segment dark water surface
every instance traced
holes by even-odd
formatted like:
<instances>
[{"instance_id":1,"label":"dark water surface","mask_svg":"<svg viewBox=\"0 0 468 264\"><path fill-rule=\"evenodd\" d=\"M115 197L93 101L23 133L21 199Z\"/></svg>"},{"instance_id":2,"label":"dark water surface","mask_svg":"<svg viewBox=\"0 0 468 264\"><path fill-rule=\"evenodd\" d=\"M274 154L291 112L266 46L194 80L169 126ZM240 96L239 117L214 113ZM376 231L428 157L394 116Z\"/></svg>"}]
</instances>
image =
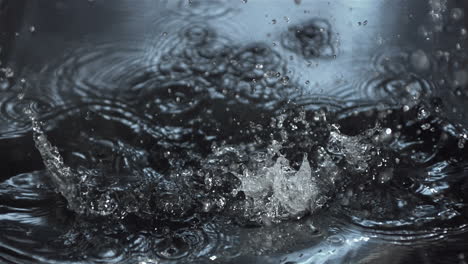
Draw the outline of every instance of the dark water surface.
<instances>
[{"instance_id":1,"label":"dark water surface","mask_svg":"<svg viewBox=\"0 0 468 264\"><path fill-rule=\"evenodd\" d=\"M468 72L466 15L463 1L450 0L410 1L275 1L257 0L127 1L121 0L55 1L0 1L0 17L9 24L2 31L0 79L0 263L414 263L466 263L468 243L468 138L466 110Z\"/></svg>"}]
</instances>

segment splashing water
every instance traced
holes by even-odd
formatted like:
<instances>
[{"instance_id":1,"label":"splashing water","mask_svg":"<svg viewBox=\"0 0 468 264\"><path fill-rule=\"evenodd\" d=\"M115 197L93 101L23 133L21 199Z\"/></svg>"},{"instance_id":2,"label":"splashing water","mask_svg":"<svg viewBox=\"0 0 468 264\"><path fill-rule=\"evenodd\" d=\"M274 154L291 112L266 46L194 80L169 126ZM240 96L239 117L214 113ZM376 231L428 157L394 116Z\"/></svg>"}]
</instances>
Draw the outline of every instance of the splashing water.
<instances>
[{"instance_id":1,"label":"splashing water","mask_svg":"<svg viewBox=\"0 0 468 264\"><path fill-rule=\"evenodd\" d=\"M0 73L0 121L0 140L3 175L0 184L0 263L200 263L223 262L294 263L368 263L383 259L398 260L430 247L432 256L450 246L457 255L465 250L467 226L467 130L454 116L452 104L463 105L463 96L446 99L445 94L464 92L465 53L459 50L457 58L422 47L390 47L392 43L371 51L361 58L360 45L351 45L338 15L334 19L312 18L305 2L293 6L305 16L267 14L266 20L277 32L256 33L242 38L248 26L233 22L256 2L220 1L161 1L156 7L168 13L166 19L151 23L148 39L116 39L106 34L95 41L90 37L51 59L18 71L2 66ZM351 81L337 73L329 91L313 92L326 88L320 80L332 69L346 64L348 59L352 61ZM441 24L449 7L447 1L430 1L434 24ZM358 21L369 21L358 30L368 34L379 21L360 17ZM40 38L48 29L38 21L35 25L41 29L28 37ZM129 23L130 30L146 18L155 19L152 12ZM441 27L426 35L434 38ZM354 74L354 69L362 69L364 74ZM24 75L28 80L15 81ZM101 8L97 0L92 7Z\"/></svg>"}]
</instances>

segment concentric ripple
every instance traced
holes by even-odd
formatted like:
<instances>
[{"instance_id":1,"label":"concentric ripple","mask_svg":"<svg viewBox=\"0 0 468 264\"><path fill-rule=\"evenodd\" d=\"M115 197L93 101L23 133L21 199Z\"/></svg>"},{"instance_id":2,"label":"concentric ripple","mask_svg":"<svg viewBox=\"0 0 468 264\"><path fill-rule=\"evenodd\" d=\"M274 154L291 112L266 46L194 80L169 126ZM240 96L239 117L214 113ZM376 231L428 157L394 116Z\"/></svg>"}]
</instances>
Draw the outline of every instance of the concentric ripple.
<instances>
[{"instance_id":1,"label":"concentric ripple","mask_svg":"<svg viewBox=\"0 0 468 264\"><path fill-rule=\"evenodd\" d=\"M177 14L184 17L202 17L208 19L225 18L239 10L240 6L240 2L225 0L179 0L176 2L178 8L172 8L171 10Z\"/></svg>"},{"instance_id":2,"label":"concentric ripple","mask_svg":"<svg viewBox=\"0 0 468 264\"><path fill-rule=\"evenodd\" d=\"M25 113L26 110L30 110L37 115L50 115L53 111L54 103L50 98L40 97L33 97L21 95L16 92L0 92L0 120L3 122L0 126L0 137L14 137L15 135L19 135L31 129L31 121Z\"/></svg>"},{"instance_id":3,"label":"concentric ripple","mask_svg":"<svg viewBox=\"0 0 468 264\"><path fill-rule=\"evenodd\" d=\"M429 241L446 239L466 232L468 228L465 220L466 216L466 197L464 189L466 185L465 177L467 172L466 153L458 143L464 134L463 129L454 135L454 128L445 121L429 114L420 114L428 110L422 106L417 106L407 110L393 109L379 118L377 111L368 109L362 112L353 110L354 118L348 115L347 119L359 118L363 116L372 119L376 118L385 129L383 140L388 144L388 149L394 151L396 155L387 160L392 166L382 170L379 174L374 177L372 182L363 182L351 185L338 196L336 211L342 210L339 214L341 219L346 218L358 226L360 231L376 237L393 243L414 244L419 243L423 244ZM340 122L348 122L344 119Z\"/></svg>"},{"instance_id":4,"label":"concentric ripple","mask_svg":"<svg viewBox=\"0 0 468 264\"><path fill-rule=\"evenodd\" d=\"M365 98L371 98L386 101L389 103L413 106L417 102L423 98L427 98L435 89L435 85L430 81L412 73L404 73L399 75L385 74L380 74L376 77L362 84L362 88Z\"/></svg>"},{"instance_id":5,"label":"concentric ripple","mask_svg":"<svg viewBox=\"0 0 468 264\"><path fill-rule=\"evenodd\" d=\"M467 130L462 125L449 121L441 113L446 107L434 91L445 84L430 74L438 67L426 50L391 49L374 56L366 79L332 82L336 97L305 93L306 87L295 80L283 53L267 42L238 42L232 29L222 30L216 24L231 18L246 1L163 1L156 6L168 12L168 17L151 19L149 41L103 41L70 49L31 78L25 93L13 92L14 77L1 76L0 93L0 137L8 147L20 149L2 151L2 164L36 164L20 171L7 170L0 185L0 263L222 263L251 262L286 263L298 260L311 263L349 262L350 256L357 263L372 263L376 254L404 254L401 245L434 247L468 233ZM315 18L291 26L282 35L283 51L292 52L307 60L329 59L340 54L334 38L334 29L326 19ZM364 99L350 101L352 89L358 89ZM462 71L467 64L462 60L459 64L445 67ZM178 6L164 9L161 4ZM309 83L318 77L311 74Z\"/></svg>"},{"instance_id":6,"label":"concentric ripple","mask_svg":"<svg viewBox=\"0 0 468 264\"><path fill-rule=\"evenodd\" d=\"M44 76L51 76L47 79L43 79L39 86L43 89L44 93L49 94L59 102L77 101L81 98L86 98L106 97L126 99L131 101L137 94L129 88L129 81L132 77L148 70L150 66L146 64L147 60L146 54L144 50L138 48L139 43L104 43L104 44L87 47L86 46L75 49L69 54L59 60L59 64L50 64L42 70L40 74Z\"/></svg>"},{"instance_id":7,"label":"concentric ripple","mask_svg":"<svg viewBox=\"0 0 468 264\"><path fill-rule=\"evenodd\" d=\"M72 207L53 191L48 175L41 171L12 177L1 185L5 211L0 214L0 220L7 229L0 239L6 253L2 257L14 262L28 263L67 260L119 263L146 261L228 260L242 256L280 254L313 246L324 247L319 241L328 237L335 224L312 220L316 218L339 219L338 227L364 237L399 244L427 243L463 234L467 231L465 190L466 152L458 146L464 130L458 130L421 104L408 109L371 107L372 105L344 107L339 100L327 99L311 98L290 106L281 116L271 112L267 122L253 125L247 134L254 133L256 137L247 137L239 127L233 134L225 119L202 120L207 126L197 132L206 139L191 135L194 123L176 128L170 119L160 118L152 131L145 128L151 126L152 119L139 116L120 103L90 101L82 107L91 113L81 122L78 109L72 109L53 123L49 138L56 139L67 164L82 169L93 165L111 175L125 175L128 171L148 177L152 170L164 175L163 192L155 199L158 210L149 212L153 219L130 213L126 217L90 216L71 213ZM232 196L233 186L239 186L234 174L247 168L249 177L261 177L262 165L275 177L292 174L291 181L305 172L322 175L317 181L324 199L317 199L321 209L316 209L311 220L305 213L299 221L282 217L280 222L263 214L262 204L256 209L247 209L241 194ZM201 201L174 219L174 203L189 191L192 200ZM230 142L238 145L223 145L221 137L210 138L207 128L216 124L219 134L231 134ZM286 192L295 185L284 185L278 190L273 184L274 199L290 198ZM339 233L326 240L341 251L358 249L342 247ZM275 157L275 150L290 161L289 167L274 171L280 159ZM245 197L254 197L254 193L245 191L247 182L257 182L251 188L269 183L241 178ZM275 200L279 210L300 208L289 202ZM269 142L270 134L284 145L270 145L265 152L262 140ZM101 184L88 175L87 185L90 192ZM51 223L60 223L44 237L37 225L50 230ZM161 107L159 115L185 116ZM304 152L310 158L309 168L300 168L304 162ZM118 206L124 206L121 196L111 196ZM74 132L67 136L53 131L58 128ZM114 185L115 194L128 187ZM219 147L203 147L207 142L216 143ZM115 127L118 132L109 131L108 127ZM24 247L24 241L29 241L30 247ZM18 199L28 202L17 204ZM61 254L51 254L60 249ZM222 115L235 114L228 111Z\"/></svg>"},{"instance_id":8,"label":"concentric ripple","mask_svg":"<svg viewBox=\"0 0 468 264\"><path fill-rule=\"evenodd\" d=\"M366 76L367 79L357 84L360 91L365 99L377 101L384 101L391 104L408 105L413 107L414 103L429 97L437 90L437 85L431 76L427 74L429 70L434 70L434 60L423 51L419 50L410 52L399 49L390 49L384 52L378 53L373 59L373 66L370 70L370 79Z\"/></svg>"},{"instance_id":9,"label":"concentric ripple","mask_svg":"<svg viewBox=\"0 0 468 264\"><path fill-rule=\"evenodd\" d=\"M114 263L133 263L137 260L152 259L169 260L199 258L223 252L234 246L232 239L221 232L217 224L209 224L203 225L198 228L189 227L153 226L143 223L138 227L133 223L118 223L94 221L77 218L65 211L65 205L48 186L50 186L45 173L35 172L16 176L0 184L3 204L0 220L4 231L0 237L0 246L2 250L0 258L7 262L30 263L58 261L71 261L75 263L83 261ZM139 232L135 232L135 228L144 228Z\"/></svg>"},{"instance_id":10,"label":"concentric ripple","mask_svg":"<svg viewBox=\"0 0 468 264\"><path fill-rule=\"evenodd\" d=\"M321 58L331 58L337 55L337 51L333 39L333 32L330 23L324 19L312 19L301 24L290 26L287 32L282 35L282 44L285 48L301 55L306 59Z\"/></svg>"}]
</instances>

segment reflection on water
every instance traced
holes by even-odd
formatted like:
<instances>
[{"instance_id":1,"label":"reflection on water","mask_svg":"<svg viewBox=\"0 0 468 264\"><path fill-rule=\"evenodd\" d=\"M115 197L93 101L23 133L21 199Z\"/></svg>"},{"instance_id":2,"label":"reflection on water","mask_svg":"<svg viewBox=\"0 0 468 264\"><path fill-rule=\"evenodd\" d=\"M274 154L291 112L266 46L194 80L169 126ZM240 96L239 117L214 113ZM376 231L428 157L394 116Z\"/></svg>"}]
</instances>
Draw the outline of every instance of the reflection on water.
<instances>
[{"instance_id":1,"label":"reflection on water","mask_svg":"<svg viewBox=\"0 0 468 264\"><path fill-rule=\"evenodd\" d=\"M432 46L419 45L402 31L391 38L399 25L391 19L375 21L366 16L353 21L356 11L352 6L363 7L364 3L320 3L315 6L299 1L269 7L253 1L142 1L132 8L117 0L106 18L94 16L80 26L70 24L70 29L89 32L84 36L62 40L59 34L47 27L60 31L57 25L37 24L33 35L19 36L12 62L16 69L0 66L0 141L4 172L0 184L0 262L13 263L241 263L375 263L405 263L411 260L432 263L433 256L444 255L443 262L463 263L468 225L466 168L467 159L463 101L467 75L464 50L449 51L449 56ZM30 4L27 10L73 15L66 3L54 0L55 4ZM77 4L75 8L99 14L107 5L99 1ZM438 16L443 16L451 3L432 1L430 6ZM435 29L421 38L434 38L447 33L437 27L442 20L431 20ZM446 22L449 27L463 29L460 18ZM85 29L93 20L102 22L101 27ZM132 15L134 10L149 10L137 18ZM350 22L337 15L341 12L350 13ZM109 32L102 31L106 22L115 25ZM380 2L367 9L377 13ZM278 12L279 7L289 7L292 11ZM59 52L47 47L48 40ZM38 51L31 50L31 40ZM35 18L27 13L26 20Z\"/></svg>"}]
</instances>

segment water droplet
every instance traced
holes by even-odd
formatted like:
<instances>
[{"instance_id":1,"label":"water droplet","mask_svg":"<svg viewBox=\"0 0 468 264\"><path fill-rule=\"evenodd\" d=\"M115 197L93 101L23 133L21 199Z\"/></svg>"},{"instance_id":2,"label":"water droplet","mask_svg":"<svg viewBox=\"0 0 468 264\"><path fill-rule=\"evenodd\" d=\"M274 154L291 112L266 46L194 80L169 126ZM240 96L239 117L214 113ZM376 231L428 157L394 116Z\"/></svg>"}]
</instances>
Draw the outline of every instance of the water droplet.
<instances>
[{"instance_id":1,"label":"water droplet","mask_svg":"<svg viewBox=\"0 0 468 264\"><path fill-rule=\"evenodd\" d=\"M429 123L425 123L421 125L422 130L426 130L430 128L431 127Z\"/></svg>"},{"instance_id":2,"label":"water droplet","mask_svg":"<svg viewBox=\"0 0 468 264\"><path fill-rule=\"evenodd\" d=\"M460 30L460 34L462 37L466 37L468 33L467 29L465 28L461 28Z\"/></svg>"},{"instance_id":3,"label":"water droplet","mask_svg":"<svg viewBox=\"0 0 468 264\"><path fill-rule=\"evenodd\" d=\"M91 111L87 111L86 113L85 120L89 121L92 120L92 112Z\"/></svg>"},{"instance_id":4,"label":"water droplet","mask_svg":"<svg viewBox=\"0 0 468 264\"><path fill-rule=\"evenodd\" d=\"M460 8L453 8L451 11L451 18L455 20L460 20L464 15L464 11Z\"/></svg>"},{"instance_id":5,"label":"water droplet","mask_svg":"<svg viewBox=\"0 0 468 264\"><path fill-rule=\"evenodd\" d=\"M423 107L421 107L418 112L418 116L416 117L420 120L423 120L429 117L430 113L429 115L429 111L428 111Z\"/></svg>"},{"instance_id":6,"label":"water droplet","mask_svg":"<svg viewBox=\"0 0 468 264\"><path fill-rule=\"evenodd\" d=\"M428 57L425 52L421 50L416 50L418 51L413 52L410 57L411 64L413 65L416 70L423 71L428 70L430 67L430 61Z\"/></svg>"},{"instance_id":7,"label":"water droplet","mask_svg":"<svg viewBox=\"0 0 468 264\"><path fill-rule=\"evenodd\" d=\"M4 72L3 73L6 79L7 78L13 78L14 76L14 72L11 68L7 67L5 68L0 68L0 72Z\"/></svg>"},{"instance_id":8,"label":"water droplet","mask_svg":"<svg viewBox=\"0 0 468 264\"><path fill-rule=\"evenodd\" d=\"M287 85L289 82L289 77L287 76L283 76L281 79L281 81L283 85Z\"/></svg>"},{"instance_id":9,"label":"water droplet","mask_svg":"<svg viewBox=\"0 0 468 264\"><path fill-rule=\"evenodd\" d=\"M386 169L382 172L379 175L379 179L382 184L387 182L391 180L393 177L393 168L390 168Z\"/></svg>"},{"instance_id":10,"label":"water droplet","mask_svg":"<svg viewBox=\"0 0 468 264\"><path fill-rule=\"evenodd\" d=\"M342 236L338 235L333 235L327 238L327 242L328 242L332 245L338 246L339 245L343 244L344 242L344 238Z\"/></svg>"},{"instance_id":11,"label":"water droplet","mask_svg":"<svg viewBox=\"0 0 468 264\"><path fill-rule=\"evenodd\" d=\"M29 31L30 33L34 33L36 30L35 26L30 26Z\"/></svg>"}]
</instances>

